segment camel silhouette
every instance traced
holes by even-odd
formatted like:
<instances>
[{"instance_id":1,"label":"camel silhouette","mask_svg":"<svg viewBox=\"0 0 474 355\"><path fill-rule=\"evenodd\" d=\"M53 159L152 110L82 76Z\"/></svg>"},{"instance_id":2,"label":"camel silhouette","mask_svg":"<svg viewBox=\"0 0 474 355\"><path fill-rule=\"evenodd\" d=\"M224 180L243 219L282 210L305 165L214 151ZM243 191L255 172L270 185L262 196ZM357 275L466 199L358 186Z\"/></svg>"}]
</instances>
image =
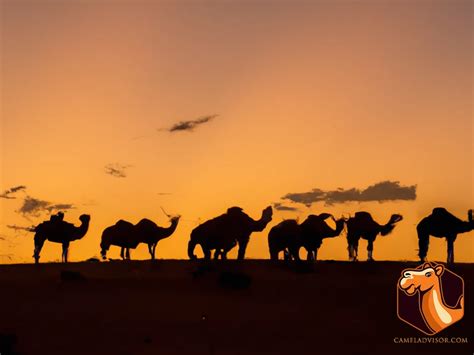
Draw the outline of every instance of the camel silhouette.
<instances>
[{"instance_id":1,"label":"camel silhouette","mask_svg":"<svg viewBox=\"0 0 474 355\"><path fill-rule=\"evenodd\" d=\"M349 260L357 261L358 253L358 245L360 237L368 241L367 249L368 253L368 261L373 261L373 244L376 238L379 233L383 236L390 234L395 227L395 224L404 218L398 214L393 214L385 225L381 225L374 221L370 213L363 211L355 212L355 217L350 217L347 222L347 236L349 256Z\"/></svg>"},{"instance_id":2,"label":"camel silhouette","mask_svg":"<svg viewBox=\"0 0 474 355\"><path fill-rule=\"evenodd\" d=\"M279 253L283 251L285 260L293 259L300 260L299 253L300 248L303 247L307 250L307 261L315 261L317 258L317 253L322 243L323 239L339 236L344 228L345 221L344 217L337 220L331 215L327 213L323 213L319 215L310 215L304 222L300 224L295 220L286 220L273 227L270 231L268 237L268 242L271 260L278 260ZM336 225L335 231L324 221L331 216Z\"/></svg>"},{"instance_id":3,"label":"camel silhouette","mask_svg":"<svg viewBox=\"0 0 474 355\"><path fill-rule=\"evenodd\" d=\"M64 214L61 212L56 215L52 215L49 221L44 221L34 228L35 235L34 238L34 255L35 263L39 263L40 253L45 241L48 240L48 241L62 244L62 262L67 263L68 259L68 255L69 245L71 241L82 239L88 231L90 219L89 215L84 214L79 217L81 224L78 228L70 223L63 221Z\"/></svg>"},{"instance_id":4,"label":"camel silhouette","mask_svg":"<svg viewBox=\"0 0 474 355\"><path fill-rule=\"evenodd\" d=\"M424 262L428 252L430 235L439 238L445 237L447 241L447 263L454 263L454 243L458 234L468 232L474 229L473 211L472 209L468 211L468 221L463 221L453 215L444 208L438 207L433 209L431 214L420 221L417 226L417 230L419 245L419 256L421 261Z\"/></svg>"},{"instance_id":5,"label":"camel silhouette","mask_svg":"<svg viewBox=\"0 0 474 355\"><path fill-rule=\"evenodd\" d=\"M273 211L271 206L267 206L262 212L262 217L258 220L254 220L244 213L241 207L232 207L228 209L226 213L205 222L200 225L193 230L188 245L188 255L190 259L196 259L194 252L195 247L199 244L203 251L205 259L211 259L211 250L216 250L214 257L219 258L226 259L229 251L238 244L239 248L238 253L238 260L244 259L247 246L252 233L258 231L263 231L272 218Z\"/></svg>"},{"instance_id":6,"label":"camel silhouette","mask_svg":"<svg viewBox=\"0 0 474 355\"><path fill-rule=\"evenodd\" d=\"M127 221L119 220L115 225L108 227L103 231L101 241L101 255L104 260L108 257L106 255L108 250L112 245L121 247L121 259L130 259L130 249L134 249L141 243L147 244L151 259L154 260L156 247L159 241L171 236L176 229L180 219L180 216L175 216L170 218L170 226L166 228L158 226L156 223L148 219L142 219L135 225Z\"/></svg>"},{"instance_id":7,"label":"camel silhouette","mask_svg":"<svg viewBox=\"0 0 474 355\"><path fill-rule=\"evenodd\" d=\"M444 299L441 284L441 276L444 272L444 268L441 264L433 267L428 263L425 263L421 269L408 269L404 270L398 284L399 288L404 291L406 295L411 296L419 292L420 296L419 304L421 313L426 324L435 334L462 318L464 314L464 307L463 296L460 297L455 307L451 307L447 305Z\"/></svg>"}]
</instances>

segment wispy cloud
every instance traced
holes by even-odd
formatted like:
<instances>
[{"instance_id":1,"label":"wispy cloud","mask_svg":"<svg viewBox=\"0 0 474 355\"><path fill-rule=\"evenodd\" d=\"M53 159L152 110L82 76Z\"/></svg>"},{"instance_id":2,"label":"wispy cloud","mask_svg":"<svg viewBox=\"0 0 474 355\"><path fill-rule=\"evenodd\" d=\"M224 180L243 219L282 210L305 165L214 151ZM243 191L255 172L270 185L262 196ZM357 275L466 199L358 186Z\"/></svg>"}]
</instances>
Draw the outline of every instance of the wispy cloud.
<instances>
[{"instance_id":1,"label":"wispy cloud","mask_svg":"<svg viewBox=\"0 0 474 355\"><path fill-rule=\"evenodd\" d=\"M291 206L288 206L281 203L274 203L273 206L276 210L281 211L289 211L294 212L299 211L299 209L295 207Z\"/></svg>"},{"instance_id":2,"label":"wispy cloud","mask_svg":"<svg viewBox=\"0 0 474 355\"><path fill-rule=\"evenodd\" d=\"M73 209L76 207L72 204L60 203L52 203L45 200L35 198L28 196L23 200L23 204L17 212L21 213L25 217L39 217L42 213L47 212L50 214L54 211L63 211Z\"/></svg>"},{"instance_id":3,"label":"wispy cloud","mask_svg":"<svg viewBox=\"0 0 474 355\"><path fill-rule=\"evenodd\" d=\"M164 196L168 195L172 195L172 193L168 192L158 192L157 195Z\"/></svg>"},{"instance_id":4,"label":"wispy cloud","mask_svg":"<svg viewBox=\"0 0 474 355\"><path fill-rule=\"evenodd\" d=\"M23 191L27 188L25 187L27 186L19 185L6 190L1 194L0 193L0 198L9 199L16 199L16 197L12 195L19 191Z\"/></svg>"},{"instance_id":5,"label":"wispy cloud","mask_svg":"<svg viewBox=\"0 0 474 355\"><path fill-rule=\"evenodd\" d=\"M117 163L110 163L112 164L107 164L105 167L105 173L114 177L120 178L124 178L127 177L127 169L133 166L131 165L125 165Z\"/></svg>"},{"instance_id":6,"label":"wispy cloud","mask_svg":"<svg viewBox=\"0 0 474 355\"><path fill-rule=\"evenodd\" d=\"M208 115L200 117L196 119L192 120L181 121L175 124L168 128L164 129L165 130L172 133L174 132L185 131L193 131L196 127L204 124L209 122L219 116L216 114L212 114L214 115Z\"/></svg>"},{"instance_id":7,"label":"wispy cloud","mask_svg":"<svg viewBox=\"0 0 474 355\"><path fill-rule=\"evenodd\" d=\"M337 203L379 201L380 202L400 200L416 200L416 185L406 186L401 186L399 181L382 181L364 189L354 188L347 189L339 188L335 190L330 190L326 191L316 188L309 192L297 193L290 193L282 197L282 199L310 206L314 203L323 201L326 205L332 205Z\"/></svg>"},{"instance_id":8,"label":"wispy cloud","mask_svg":"<svg viewBox=\"0 0 474 355\"><path fill-rule=\"evenodd\" d=\"M15 232L22 231L33 232L35 227L33 226L25 226L11 225L7 225L7 228L14 230Z\"/></svg>"}]
</instances>

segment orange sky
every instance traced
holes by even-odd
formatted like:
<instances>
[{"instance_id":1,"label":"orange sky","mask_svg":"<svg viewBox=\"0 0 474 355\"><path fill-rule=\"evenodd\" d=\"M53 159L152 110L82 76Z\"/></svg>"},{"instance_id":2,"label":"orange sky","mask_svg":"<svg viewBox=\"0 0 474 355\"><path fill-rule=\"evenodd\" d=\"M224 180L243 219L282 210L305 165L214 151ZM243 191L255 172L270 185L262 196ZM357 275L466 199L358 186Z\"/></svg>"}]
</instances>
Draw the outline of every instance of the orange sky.
<instances>
[{"instance_id":1,"label":"orange sky","mask_svg":"<svg viewBox=\"0 0 474 355\"><path fill-rule=\"evenodd\" d=\"M170 1L1 1L1 101L0 190L24 184L28 190L16 194L17 199L0 199L0 262L32 262L33 243L31 234L16 233L5 225L27 226L47 219L47 215L26 219L17 212L25 195L55 203L72 203L76 208L66 212L66 219L77 223L79 214L89 213L92 217L90 230L84 239L72 244L70 254L72 261L98 256L101 231L121 218L134 222L146 216L161 224L167 224L160 205L169 213L180 213L184 219L172 237L159 243L156 254L161 258L185 258L190 231L199 222L223 213L229 206L238 205L256 219L265 206L277 202L287 193L341 188L363 188L385 180L400 181L403 186L417 185L417 200L409 201L349 203L326 206L320 202L311 206L297 205L299 212L276 212L266 231L253 235L246 255L253 258L268 258L266 235L271 227L284 219L327 211L338 215L363 210L370 211L378 222L385 222L393 212L406 217L389 237L376 239L374 257L379 260L416 259L416 223L436 206L444 206L463 220L473 204L473 128L472 121L473 5L471 1L320 1L306 2L284 1ZM345 237L325 241L318 255L324 259L347 259ZM473 232L458 236L455 252L457 261L473 262ZM190 132L168 132L160 129L210 114L220 116ZM126 179L104 174L104 167L112 162L129 166ZM432 238L429 259L445 260L445 241ZM61 246L46 242L41 261L59 260ZM135 258L147 258L147 248L142 245L131 256ZM366 259L365 242L361 242L361 259ZM109 256L118 257L118 249L112 249Z\"/></svg>"}]
</instances>

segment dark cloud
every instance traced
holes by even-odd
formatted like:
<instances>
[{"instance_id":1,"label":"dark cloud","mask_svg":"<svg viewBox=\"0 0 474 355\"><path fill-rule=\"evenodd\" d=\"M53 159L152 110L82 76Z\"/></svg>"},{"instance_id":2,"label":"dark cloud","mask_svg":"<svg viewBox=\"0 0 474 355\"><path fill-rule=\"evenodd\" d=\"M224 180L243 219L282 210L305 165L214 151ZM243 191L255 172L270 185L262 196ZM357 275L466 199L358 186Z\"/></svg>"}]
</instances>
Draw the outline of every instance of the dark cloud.
<instances>
[{"instance_id":1,"label":"dark cloud","mask_svg":"<svg viewBox=\"0 0 474 355\"><path fill-rule=\"evenodd\" d=\"M380 202L400 200L415 200L417 185L405 186L401 186L398 181L383 181L370 186L363 190L356 188L345 189L341 188L334 190L325 191L317 188L309 192L297 193L290 193L282 197L282 199L304 204L307 206L317 202L324 202L328 205L332 205L336 203L357 202L363 202L376 201Z\"/></svg>"},{"instance_id":2,"label":"dark cloud","mask_svg":"<svg viewBox=\"0 0 474 355\"><path fill-rule=\"evenodd\" d=\"M294 212L299 211L299 209L295 207L284 205L281 203L274 203L273 206L276 210L281 211L290 211Z\"/></svg>"},{"instance_id":3,"label":"dark cloud","mask_svg":"<svg viewBox=\"0 0 474 355\"><path fill-rule=\"evenodd\" d=\"M35 227L33 226L26 227L26 226L11 225L7 225L7 228L14 230L15 232L22 231L33 232Z\"/></svg>"},{"instance_id":4,"label":"dark cloud","mask_svg":"<svg viewBox=\"0 0 474 355\"><path fill-rule=\"evenodd\" d=\"M16 199L16 197L12 195L19 191L25 190L27 186L19 185L6 190L1 194L0 193L0 198L9 199Z\"/></svg>"},{"instance_id":5,"label":"dark cloud","mask_svg":"<svg viewBox=\"0 0 474 355\"><path fill-rule=\"evenodd\" d=\"M209 122L215 118L219 116L215 114L212 115L209 115L197 118L198 119L193 120L181 121L166 129L166 131L170 132L187 131L192 131L198 126Z\"/></svg>"},{"instance_id":6,"label":"dark cloud","mask_svg":"<svg viewBox=\"0 0 474 355\"><path fill-rule=\"evenodd\" d=\"M126 171L132 165L124 165L117 163L112 163L105 166L105 173L115 177L121 178L125 178L127 176Z\"/></svg>"},{"instance_id":7,"label":"dark cloud","mask_svg":"<svg viewBox=\"0 0 474 355\"><path fill-rule=\"evenodd\" d=\"M28 195L23 201L23 203L18 212L22 214L26 217L32 216L33 217L37 217L47 211L50 215L54 211L62 211L76 208L71 204L66 204L62 203L54 204L47 201L34 198Z\"/></svg>"}]
</instances>

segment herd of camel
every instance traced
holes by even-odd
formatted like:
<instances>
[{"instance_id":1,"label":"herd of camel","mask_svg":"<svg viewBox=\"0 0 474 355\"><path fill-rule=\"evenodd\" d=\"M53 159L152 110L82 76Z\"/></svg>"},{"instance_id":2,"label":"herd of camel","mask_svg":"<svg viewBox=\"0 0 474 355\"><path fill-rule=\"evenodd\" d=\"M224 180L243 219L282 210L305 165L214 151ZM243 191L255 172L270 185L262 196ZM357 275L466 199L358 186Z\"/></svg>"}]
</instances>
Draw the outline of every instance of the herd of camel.
<instances>
[{"instance_id":1,"label":"herd of camel","mask_svg":"<svg viewBox=\"0 0 474 355\"><path fill-rule=\"evenodd\" d=\"M313 214L309 216L301 223L294 219L285 220L271 228L268 235L268 246L271 260L278 260L281 253L285 260L300 260L299 252L302 247L307 251L307 261L317 260L317 253L324 239L338 236L346 229L349 256L350 260L356 261L358 257L358 245L361 238L367 240L368 261L373 261L373 244L378 234L385 236L392 232L396 225L404 218L398 214L393 214L385 225L377 223L368 212L360 211L353 216L336 219L329 213ZM215 259L226 259L229 251L238 245L238 260L244 259L247 246L252 232L262 232L272 219L273 208L269 206L262 211L261 219L253 220L239 207L231 207L223 214L198 225L191 233L187 251L190 259L197 259L194 251L196 246L200 245L206 259L211 259L213 250ZM107 252L111 246L120 246L122 259L130 259L130 249L134 249L141 243L147 244L151 259L155 259L155 250L159 241L172 235L178 226L180 216L170 216L170 227L161 227L149 219L142 219L136 224L121 220L103 231L100 245L102 258L107 260ZM468 221L461 220L443 208L433 208L432 213L420 221L417 226L420 259L423 263L427 255L430 236L447 239L447 263L454 263L454 243L458 234L468 232L474 229L473 210L468 210ZM34 259L38 264L41 250L46 240L63 244L62 261L67 262L69 245L72 241L82 239L88 231L90 215L80 215L81 226L76 226L63 220L64 214L60 212L32 229L35 233L34 240ZM325 222L331 218L335 224L335 230Z\"/></svg>"}]
</instances>

